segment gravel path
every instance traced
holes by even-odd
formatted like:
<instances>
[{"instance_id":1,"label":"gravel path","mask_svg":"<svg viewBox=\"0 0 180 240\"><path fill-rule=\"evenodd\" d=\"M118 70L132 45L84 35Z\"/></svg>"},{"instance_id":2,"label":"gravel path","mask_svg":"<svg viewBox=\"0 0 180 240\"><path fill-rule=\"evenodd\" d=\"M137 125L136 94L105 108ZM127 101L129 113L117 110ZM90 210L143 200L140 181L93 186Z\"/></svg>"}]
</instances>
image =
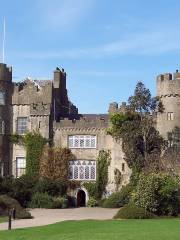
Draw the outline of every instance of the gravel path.
<instances>
[{"instance_id":1,"label":"gravel path","mask_svg":"<svg viewBox=\"0 0 180 240\"><path fill-rule=\"evenodd\" d=\"M62 209L33 209L30 211L32 215L35 218L31 219L24 219L16 220L12 221L12 229L18 228L22 228L40 226L51 224L58 222L69 220L83 220L88 219L101 220L112 219L118 210L118 209L95 208L89 208L85 208ZM8 226L8 223L1 223L0 226L0 230L6 230Z\"/></svg>"}]
</instances>

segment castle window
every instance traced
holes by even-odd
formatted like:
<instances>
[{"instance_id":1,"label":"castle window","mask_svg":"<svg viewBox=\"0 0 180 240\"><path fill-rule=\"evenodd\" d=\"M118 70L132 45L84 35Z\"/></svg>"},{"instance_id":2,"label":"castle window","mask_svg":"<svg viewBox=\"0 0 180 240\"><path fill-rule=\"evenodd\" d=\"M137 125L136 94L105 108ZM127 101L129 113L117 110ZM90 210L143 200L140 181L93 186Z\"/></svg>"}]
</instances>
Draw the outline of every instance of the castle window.
<instances>
[{"instance_id":1,"label":"castle window","mask_svg":"<svg viewBox=\"0 0 180 240\"><path fill-rule=\"evenodd\" d=\"M5 122L4 121L0 119L0 135L6 134L5 133Z\"/></svg>"},{"instance_id":2,"label":"castle window","mask_svg":"<svg viewBox=\"0 0 180 240\"><path fill-rule=\"evenodd\" d=\"M24 173L25 175L26 165L26 159L23 157L17 157L16 160L16 177L19 177L23 175Z\"/></svg>"},{"instance_id":3,"label":"castle window","mask_svg":"<svg viewBox=\"0 0 180 240\"><path fill-rule=\"evenodd\" d=\"M73 161L69 161L69 179L72 180L96 180L96 161L92 160L75 160Z\"/></svg>"},{"instance_id":4,"label":"castle window","mask_svg":"<svg viewBox=\"0 0 180 240\"><path fill-rule=\"evenodd\" d=\"M17 133L21 135L26 133L27 131L27 124L28 120L27 122L27 117L18 117L17 120Z\"/></svg>"},{"instance_id":5,"label":"castle window","mask_svg":"<svg viewBox=\"0 0 180 240\"><path fill-rule=\"evenodd\" d=\"M2 91L0 91L0 105L5 105L5 93Z\"/></svg>"},{"instance_id":6,"label":"castle window","mask_svg":"<svg viewBox=\"0 0 180 240\"><path fill-rule=\"evenodd\" d=\"M69 148L96 148L96 136L92 135L75 135L73 136L69 136L68 138L68 142Z\"/></svg>"},{"instance_id":7,"label":"castle window","mask_svg":"<svg viewBox=\"0 0 180 240\"><path fill-rule=\"evenodd\" d=\"M167 120L174 120L174 113L172 112L168 112L167 115Z\"/></svg>"},{"instance_id":8,"label":"castle window","mask_svg":"<svg viewBox=\"0 0 180 240\"><path fill-rule=\"evenodd\" d=\"M122 170L124 173L125 169L125 163L122 163Z\"/></svg>"}]
</instances>

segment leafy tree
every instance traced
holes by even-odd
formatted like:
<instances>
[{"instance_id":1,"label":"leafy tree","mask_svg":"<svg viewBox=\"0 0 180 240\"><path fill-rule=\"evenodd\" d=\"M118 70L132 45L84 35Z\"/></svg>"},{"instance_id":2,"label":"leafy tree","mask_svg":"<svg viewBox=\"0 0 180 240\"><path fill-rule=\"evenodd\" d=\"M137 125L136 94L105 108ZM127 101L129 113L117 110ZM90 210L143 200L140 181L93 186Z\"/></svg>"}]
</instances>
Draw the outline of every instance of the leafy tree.
<instances>
[{"instance_id":1,"label":"leafy tree","mask_svg":"<svg viewBox=\"0 0 180 240\"><path fill-rule=\"evenodd\" d=\"M156 106L156 99L151 97L151 94L149 89L145 88L145 86L140 80L135 87L134 95L130 97L129 98L128 102L129 102L130 107L136 111L141 113L146 112L150 112L155 110Z\"/></svg>"},{"instance_id":2,"label":"leafy tree","mask_svg":"<svg viewBox=\"0 0 180 240\"><path fill-rule=\"evenodd\" d=\"M75 156L72 154L70 149L66 148L52 148L46 147L48 148L45 148L41 157L40 164L40 176L46 178L53 180L57 180L67 181L68 177L69 165L69 161L75 159Z\"/></svg>"},{"instance_id":3,"label":"leafy tree","mask_svg":"<svg viewBox=\"0 0 180 240\"><path fill-rule=\"evenodd\" d=\"M163 145L164 147L164 142L162 138L157 131L154 126L153 118L151 115L156 108L157 100L152 98L149 90L145 88L144 84L138 82L135 89L134 96L129 97L129 105L125 113L116 113L110 117L111 126L107 133L111 134L116 140L122 139L122 147L126 157L126 160L130 168L134 170L141 171L142 169L150 171L158 170L160 167L160 156Z\"/></svg>"},{"instance_id":4,"label":"leafy tree","mask_svg":"<svg viewBox=\"0 0 180 240\"><path fill-rule=\"evenodd\" d=\"M167 146L165 150L161 159L162 165L164 170L169 173L174 175L178 175L180 171L180 129L179 127L175 127L172 131L168 133L168 137Z\"/></svg>"}]
</instances>

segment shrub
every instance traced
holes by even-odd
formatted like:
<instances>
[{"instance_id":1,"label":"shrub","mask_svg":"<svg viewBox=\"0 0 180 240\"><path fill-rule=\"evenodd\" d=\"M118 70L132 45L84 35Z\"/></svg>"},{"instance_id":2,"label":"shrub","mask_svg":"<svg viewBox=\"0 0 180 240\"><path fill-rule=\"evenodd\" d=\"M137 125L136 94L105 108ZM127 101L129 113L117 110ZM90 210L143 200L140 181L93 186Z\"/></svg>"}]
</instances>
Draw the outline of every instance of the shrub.
<instances>
[{"instance_id":1,"label":"shrub","mask_svg":"<svg viewBox=\"0 0 180 240\"><path fill-rule=\"evenodd\" d=\"M64 197L56 197L58 198L53 198L53 203L52 208L63 208L63 209L68 207L68 199Z\"/></svg>"},{"instance_id":2,"label":"shrub","mask_svg":"<svg viewBox=\"0 0 180 240\"><path fill-rule=\"evenodd\" d=\"M0 177L0 194L12 194L13 190L13 186L14 178L12 177Z\"/></svg>"},{"instance_id":3,"label":"shrub","mask_svg":"<svg viewBox=\"0 0 180 240\"><path fill-rule=\"evenodd\" d=\"M6 215L8 215L10 210L14 208L15 208L16 212L16 218L32 218L30 213L26 211L26 210L22 208L18 201L6 195L0 195L0 215L8 216Z\"/></svg>"},{"instance_id":4,"label":"shrub","mask_svg":"<svg viewBox=\"0 0 180 240\"><path fill-rule=\"evenodd\" d=\"M87 204L88 207L94 207L98 206L98 204L97 200L92 197L90 197Z\"/></svg>"},{"instance_id":5,"label":"shrub","mask_svg":"<svg viewBox=\"0 0 180 240\"><path fill-rule=\"evenodd\" d=\"M102 207L107 208L118 208L123 206L129 202L132 190L133 190L133 187L129 184L127 185L122 187L121 191L119 192L114 193L110 195L107 199L105 199L102 205Z\"/></svg>"},{"instance_id":6,"label":"shrub","mask_svg":"<svg viewBox=\"0 0 180 240\"><path fill-rule=\"evenodd\" d=\"M59 180L52 180L45 178L41 178L43 179L40 179L36 185L35 190L37 192L41 193L45 193L45 192L52 196L62 196L66 194L67 188L67 182L66 182Z\"/></svg>"},{"instance_id":7,"label":"shrub","mask_svg":"<svg viewBox=\"0 0 180 240\"><path fill-rule=\"evenodd\" d=\"M142 174L140 177L139 181L135 190L132 195L132 199L136 205L156 214L161 215L166 215L175 216L179 214L180 212L180 182L178 178L177 177L173 177L165 174L150 174L146 176L147 175Z\"/></svg>"},{"instance_id":8,"label":"shrub","mask_svg":"<svg viewBox=\"0 0 180 240\"><path fill-rule=\"evenodd\" d=\"M121 208L118 212L114 217L114 219L149 219L157 217L153 214L142 208L138 207L134 204L132 203L130 203Z\"/></svg>"},{"instance_id":9,"label":"shrub","mask_svg":"<svg viewBox=\"0 0 180 240\"><path fill-rule=\"evenodd\" d=\"M17 200L23 207L27 207L29 203L31 200L33 194L35 190L34 191L35 186L37 183L37 179L33 177L25 175L22 176L18 178L14 179L13 186L13 193L12 191L11 196Z\"/></svg>"},{"instance_id":10,"label":"shrub","mask_svg":"<svg viewBox=\"0 0 180 240\"><path fill-rule=\"evenodd\" d=\"M35 193L32 197L32 199L29 205L29 207L34 208L53 208L53 198L49 195L46 193L40 193L39 192Z\"/></svg>"}]
</instances>

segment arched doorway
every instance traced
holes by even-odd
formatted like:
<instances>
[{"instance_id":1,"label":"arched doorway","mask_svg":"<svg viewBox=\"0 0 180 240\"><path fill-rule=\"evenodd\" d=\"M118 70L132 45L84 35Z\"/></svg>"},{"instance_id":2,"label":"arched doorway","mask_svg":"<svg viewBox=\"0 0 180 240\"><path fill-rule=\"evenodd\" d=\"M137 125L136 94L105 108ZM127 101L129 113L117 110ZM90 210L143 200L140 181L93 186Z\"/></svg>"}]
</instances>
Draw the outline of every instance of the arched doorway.
<instances>
[{"instance_id":1,"label":"arched doorway","mask_svg":"<svg viewBox=\"0 0 180 240\"><path fill-rule=\"evenodd\" d=\"M77 207L85 207L86 205L86 193L83 191L85 190L79 189L77 195Z\"/></svg>"}]
</instances>

